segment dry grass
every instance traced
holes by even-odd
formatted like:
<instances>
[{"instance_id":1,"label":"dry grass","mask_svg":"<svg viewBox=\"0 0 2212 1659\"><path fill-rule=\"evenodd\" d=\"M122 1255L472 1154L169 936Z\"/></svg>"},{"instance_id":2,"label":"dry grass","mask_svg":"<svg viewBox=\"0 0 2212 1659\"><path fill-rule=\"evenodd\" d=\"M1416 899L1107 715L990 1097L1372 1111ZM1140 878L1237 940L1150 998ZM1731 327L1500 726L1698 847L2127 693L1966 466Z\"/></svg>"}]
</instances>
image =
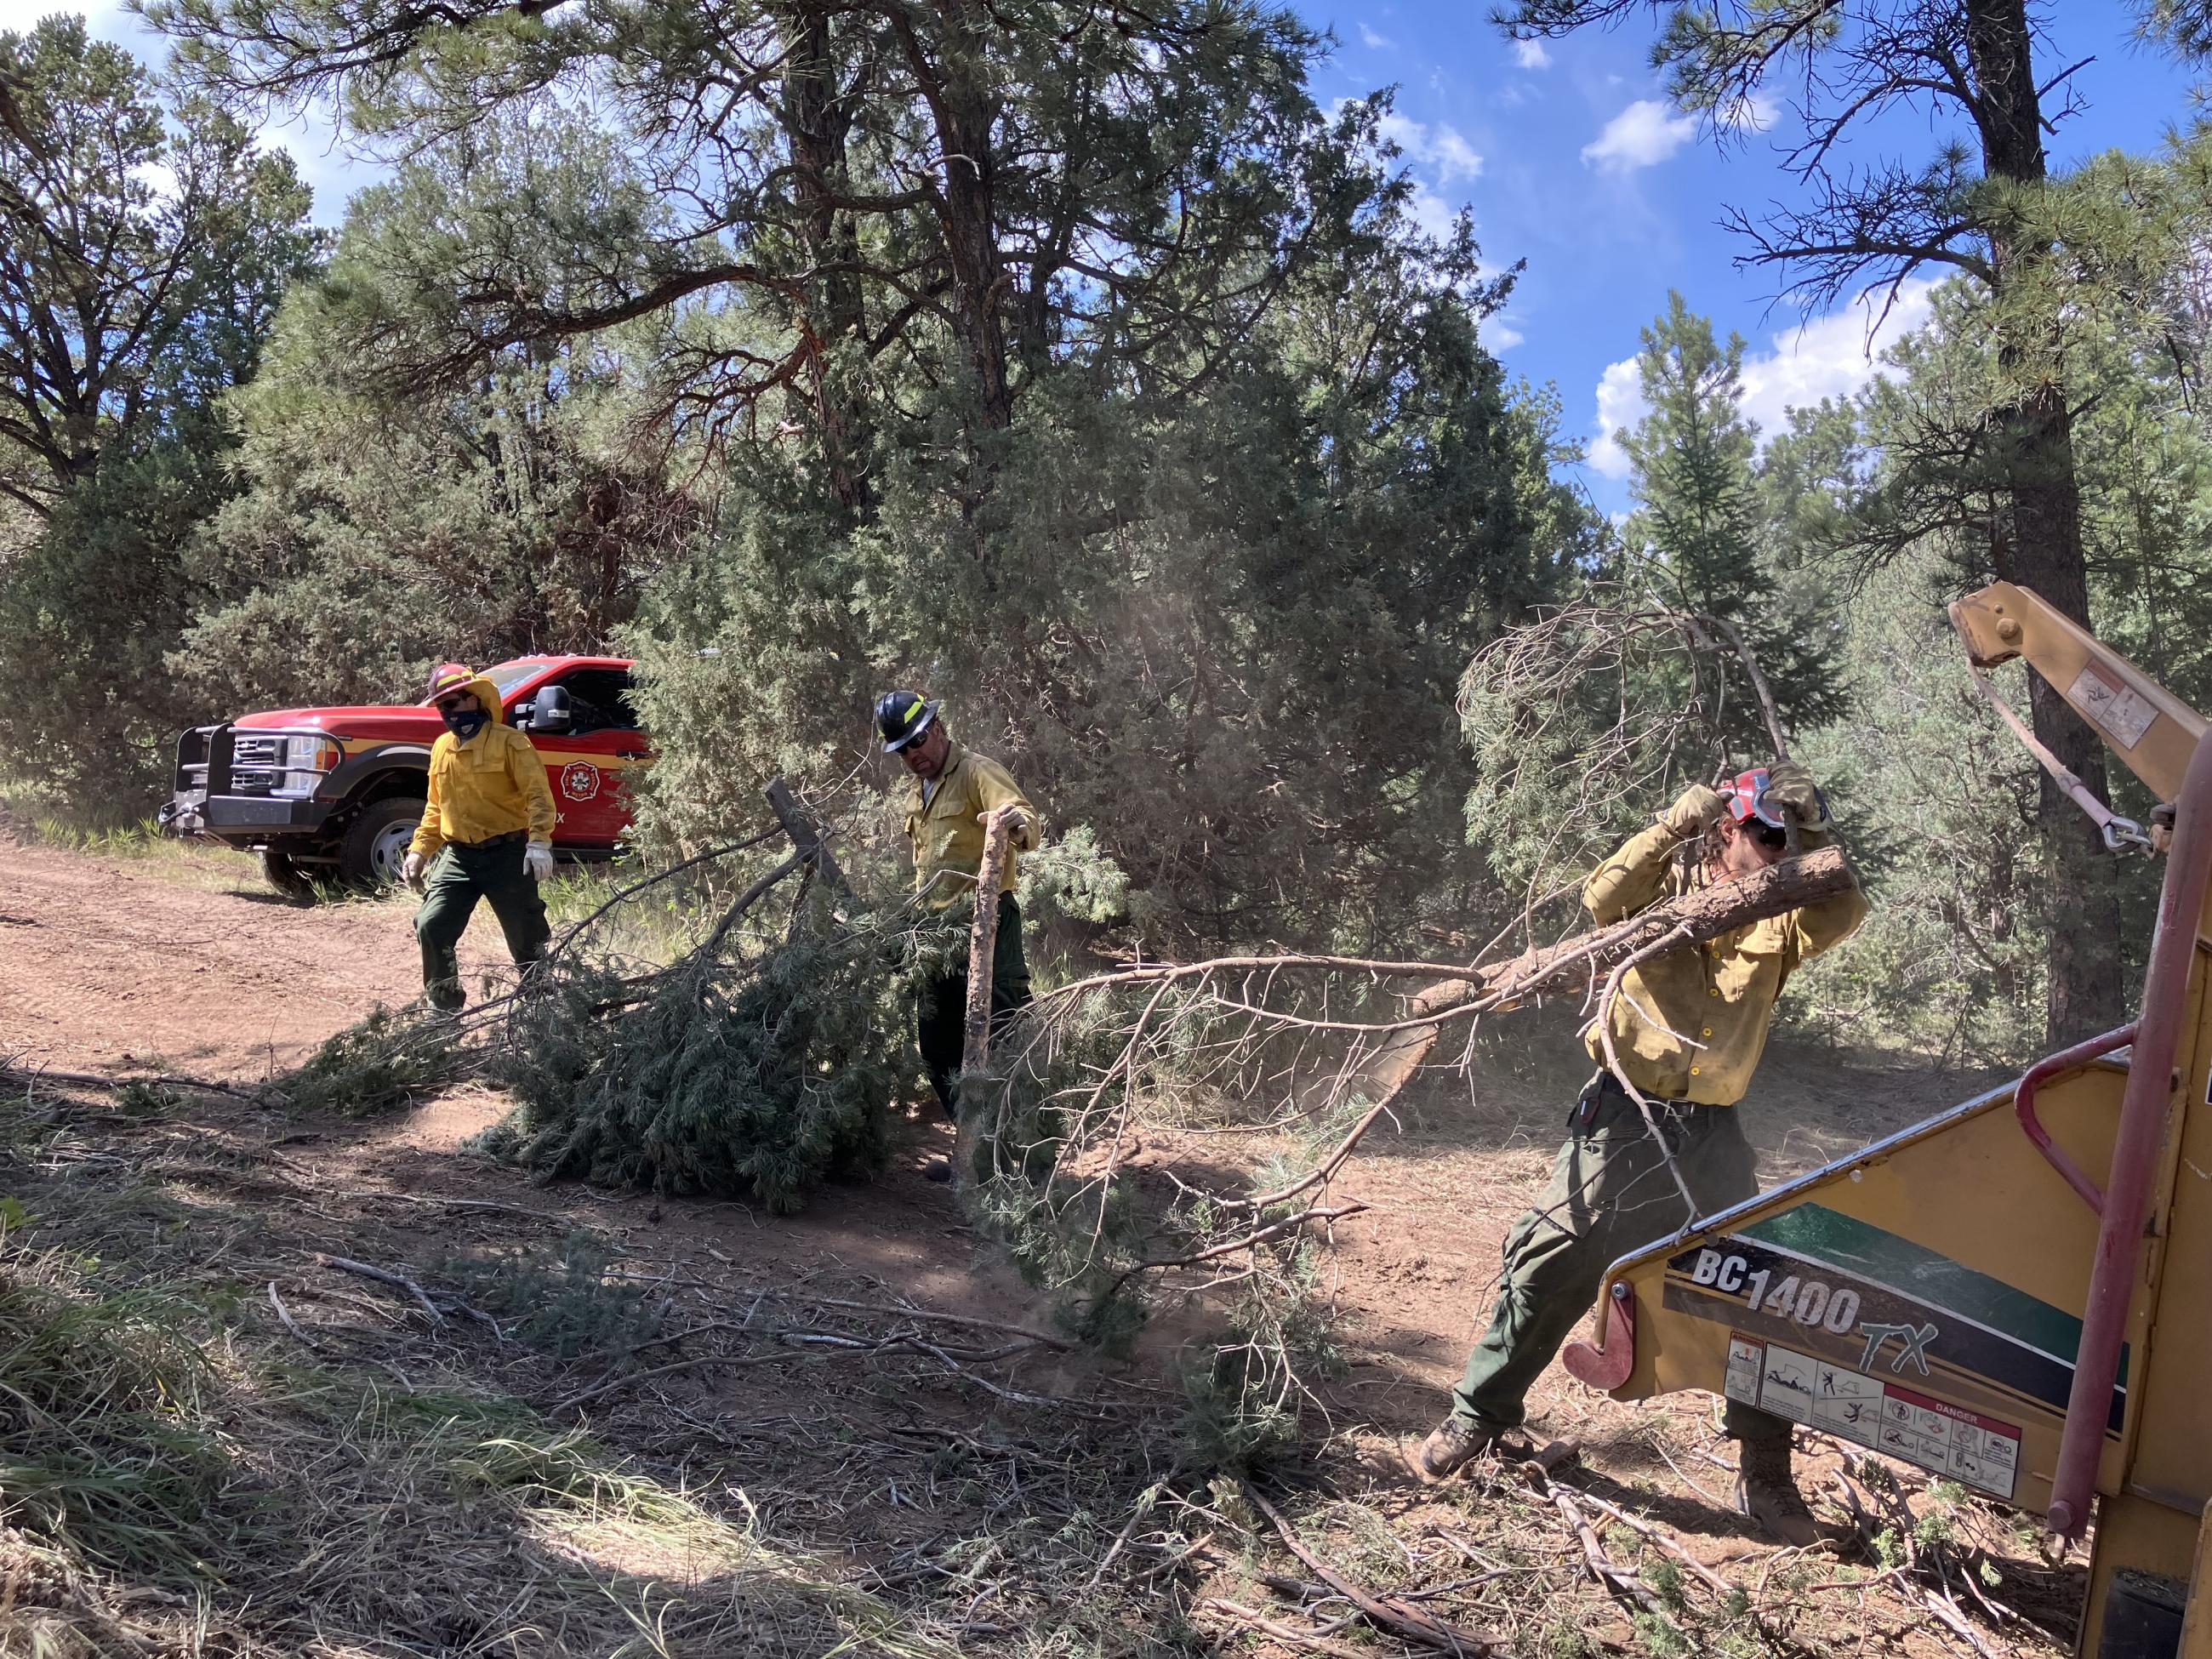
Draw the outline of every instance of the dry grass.
<instances>
[{"instance_id":1,"label":"dry grass","mask_svg":"<svg viewBox=\"0 0 2212 1659\"><path fill-rule=\"evenodd\" d=\"M1594 1397L1575 1407L1586 1457L1550 1477L1588 1522L1612 1575L1601 1583L1557 1498L1507 1466L1439 1490L1407 1482L1351 1388L1325 1386L1269 1464L1234 1477L1207 1466L1156 1370L1115 1384L1077 1356L1012 1329L948 1322L856 1276L672 1259L652 1233L564 1235L532 1218L525 1188L473 1215L465 1250L389 1223L422 1206L352 1192L270 1145L291 1126L232 1103L180 1100L152 1116L47 1096L0 1133L0 1186L33 1214L0 1248L0 1340L21 1354L6 1376L45 1415L0 1406L9 1518L0 1531L0 1656L311 1656L1002 1655L1012 1659L1145 1659L1305 1652L1262 1626L1358 1654L1412 1654L1294 1557L1251 1498L1264 1495L1316 1559L1366 1592L1538 1655L1674 1654L2059 1653L2079 1566L2047 1569L2004 1513L1911 1478L1859 1556L1768 1551L1717 1510L1728 1449L1695 1401L1630 1412ZM319 1266L317 1251L371 1261L419 1285L434 1314L405 1289ZM1923 1598L1932 1588L1958 1599L1971 1639L1939 1624ZM1289 1133L1261 1146L1294 1159L1306 1150ZM104 1490L60 1477L85 1467L110 1479Z\"/></svg>"}]
</instances>

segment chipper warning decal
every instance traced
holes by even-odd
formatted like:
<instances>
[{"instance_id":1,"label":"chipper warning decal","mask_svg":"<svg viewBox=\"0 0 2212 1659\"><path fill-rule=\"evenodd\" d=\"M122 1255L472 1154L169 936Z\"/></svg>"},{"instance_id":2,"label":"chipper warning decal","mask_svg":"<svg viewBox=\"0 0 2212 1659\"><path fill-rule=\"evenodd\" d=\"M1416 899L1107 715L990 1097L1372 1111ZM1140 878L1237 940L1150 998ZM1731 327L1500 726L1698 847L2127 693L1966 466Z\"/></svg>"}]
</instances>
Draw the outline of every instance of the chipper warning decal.
<instances>
[{"instance_id":1,"label":"chipper warning decal","mask_svg":"<svg viewBox=\"0 0 2212 1659\"><path fill-rule=\"evenodd\" d=\"M1731 1338L1725 1390L1728 1396L1932 1470L2000 1498L2012 1498L2018 1474L2021 1431L2020 1425L1961 1408L1885 1379L1863 1375L1843 1364L1738 1334Z\"/></svg>"},{"instance_id":2,"label":"chipper warning decal","mask_svg":"<svg viewBox=\"0 0 2212 1659\"><path fill-rule=\"evenodd\" d=\"M2014 1496L2024 1423L2055 1428L2064 1414L2081 1331L2080 1319L2020 1290L1896 1235L1817 1204L1804 1204L1670 1258L1662 1300L1667 1310L1726 1326L1730 1333L1725 1393L1730 1397L1935 1471L2002 1498ZM2109 1419L2116 1432L2124 1413L2125 1355Z\"/></svg>"}]
</instances>

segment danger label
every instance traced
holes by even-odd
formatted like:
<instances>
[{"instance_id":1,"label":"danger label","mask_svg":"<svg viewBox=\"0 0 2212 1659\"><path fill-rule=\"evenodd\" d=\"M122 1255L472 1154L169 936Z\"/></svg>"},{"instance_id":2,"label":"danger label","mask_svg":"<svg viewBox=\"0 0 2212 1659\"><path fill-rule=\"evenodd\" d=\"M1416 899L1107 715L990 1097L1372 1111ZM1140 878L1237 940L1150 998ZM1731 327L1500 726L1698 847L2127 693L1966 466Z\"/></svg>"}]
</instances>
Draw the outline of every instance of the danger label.
<instances>
[{"instance_id":1,"label":"danger label","mask_svg":"<svg viewBox=\"0 0 2212 1659\"><path fill-rule=\"evenodd\" d=\"M1723 1392L1731 1399L1814 1427L1953 1479L1992 1496L2010 1499L2016 1486L2021 1434L2019 1426L1971 1411L1837 1363L1734 1333Z\"/></svg>"},{"instance_id":2,"label":"danger label","mask_svg":"<svg viewBox=\"0 0 2212 1659\"><path fill-rule=\"evenodd\" d=\"M2092 662L2084 665L2067 693L2069 701L2124 749L2133 750L2157 716L2155 708L2120 681Z\"/></svg>"}]
</instances>

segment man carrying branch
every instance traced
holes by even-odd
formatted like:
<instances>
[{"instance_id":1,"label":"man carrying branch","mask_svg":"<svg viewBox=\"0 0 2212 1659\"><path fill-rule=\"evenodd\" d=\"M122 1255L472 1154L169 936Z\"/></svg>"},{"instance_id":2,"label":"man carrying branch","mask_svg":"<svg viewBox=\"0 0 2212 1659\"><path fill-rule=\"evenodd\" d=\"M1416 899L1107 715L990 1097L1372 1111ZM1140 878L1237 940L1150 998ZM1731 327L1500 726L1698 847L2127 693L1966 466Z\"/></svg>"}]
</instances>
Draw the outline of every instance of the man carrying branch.
<instances>
[{"instance_id":1,"label":"man carrying branch","mask_svg":"<svg viewBox=\"0 0 2212 1659\"><path fill-rule=\"evenodd\" d=\"M1008 857L1000 895L992 972L991 1026L1001 1030L1030 1000L1030 983L1013 879L1019 852L1033 851L1038 844L1037 815L1005 766L955 744L939 717L941 703L897 690L878 699L875 718L886 752L898 755L911 777L903 824L911 846L919 905L941 914L973 900L985 844L987 819L1003 811L1009 822ZM949 1121L956 1119L956 1086L963 1057L969 976L964 962L929 976L917 990L917 1043L934 1091ZM950 1179L950 1164L930 1170L932 1180Z\"/></svg>"},{"instance_id":2,"label":"man carrying branch","mask_svg":"<svg viewBox=\"0 0 2212 1659\"><path fill-rule=\"evenodd\" d=\"M1857 888L1702 943L1685 944L1627 970L1606 1017L1620 1073L1648 1100L1665 1150L1607 1060L1605 1039L1594 1019L1583 1039L1601 1069L1580 1093L1547 1192L1508 1231L1495 1310L1454 1392L1451 1413L1413 1454L1414 1470L1426 1480L1445 1479L1523 1423L1525 1394L1594 1303L1609 1264L1688 1221L1668 1152L1705 1215L1756 1194L1755 1159L1736 1111L1763 1051L1778 997L1794 967L1848 937L1866 913ZM1614 925L1656 903L1763 871L1783 856L1791 814L1808 850L1826 842L1830 827L1823 798L1802 768L1786 763L1741 774L1723 793L1693 786L1653 825L1631 839L1585 881L1583 902L1599 927ZM1792 1478L1790 1422L1730 1400L1725 1429L1740 1444L1739 1510L1787 1543L1809 1544L1820 1534Z\"/></svg>"}]
</instances>

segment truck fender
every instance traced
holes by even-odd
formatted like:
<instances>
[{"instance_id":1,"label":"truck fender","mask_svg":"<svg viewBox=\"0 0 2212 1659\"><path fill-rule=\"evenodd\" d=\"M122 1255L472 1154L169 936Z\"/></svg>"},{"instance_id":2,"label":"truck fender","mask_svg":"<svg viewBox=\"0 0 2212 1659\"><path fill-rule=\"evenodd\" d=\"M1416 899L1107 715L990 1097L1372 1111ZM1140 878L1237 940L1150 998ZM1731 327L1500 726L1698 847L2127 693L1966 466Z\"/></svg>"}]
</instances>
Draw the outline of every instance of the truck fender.
<instances>
[{"instance_id":1,"label":"truck fender","mask_svg":"<svg viewBox=\"0 0 2212 1659\"><path fill-rule=\"evenodd\" d=\"M325 780L324 788L329 797L339 802L352 802L365 787L380 775L396 770L427 778L430 751L427 745L394 741L347 756Z\"/></svg>"}]
</instances>

